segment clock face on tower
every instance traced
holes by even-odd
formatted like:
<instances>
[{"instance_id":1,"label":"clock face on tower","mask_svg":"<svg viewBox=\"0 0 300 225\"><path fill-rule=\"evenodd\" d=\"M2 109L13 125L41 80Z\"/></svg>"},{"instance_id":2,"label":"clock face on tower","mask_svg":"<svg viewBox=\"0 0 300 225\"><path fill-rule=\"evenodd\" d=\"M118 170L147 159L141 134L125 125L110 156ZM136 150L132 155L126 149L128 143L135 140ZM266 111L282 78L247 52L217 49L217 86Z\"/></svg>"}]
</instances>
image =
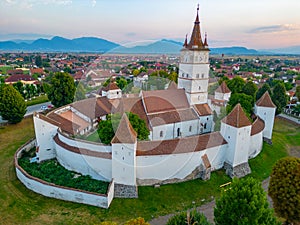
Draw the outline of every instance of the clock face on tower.
<instances>
[{"instance_id":1,"label":"clock face on tower","mask_svg":"<svg viewBox=\"0 0 300 225\"><path fill-rule=\"evenodd\" d=\"M204 53L200 53L199 56L199 61L200 63L204 63L205 61L205 54Z\"/></svg>"}]
</instances>

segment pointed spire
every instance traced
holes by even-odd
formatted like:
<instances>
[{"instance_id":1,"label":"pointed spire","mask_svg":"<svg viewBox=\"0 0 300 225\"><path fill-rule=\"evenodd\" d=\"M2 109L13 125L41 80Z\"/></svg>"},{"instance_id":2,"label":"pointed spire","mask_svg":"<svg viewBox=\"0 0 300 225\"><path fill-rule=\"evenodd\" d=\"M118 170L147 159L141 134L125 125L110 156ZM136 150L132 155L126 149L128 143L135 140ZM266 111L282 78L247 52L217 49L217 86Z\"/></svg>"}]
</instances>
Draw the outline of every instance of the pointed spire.
<instances>
[{"instance_id":1,"label":"pointed spire","mask_svg":"<svg viewBox=\"0 0 300 225\"><path fill-rule=\"evenodd\" d=\"M207 38L207 33L205 31L205 38L204 43L204 47L208 47Z\"/></svg>"},{"instance_id":2,"label":"pointed spire","mask_svg":"<svg viewBox=\"0 0 300 225\"><path fill-rule=\"evenodd\" d=\"M186 36L185 41L183 47L185 47L185 49L188 45L187 38L187 33Z\"/></svg>"},{"instance_id":3,"label":"pointed spire","mask_svg":"<svg viewBox=\"0 0 300 225\"><path fill-rule=\"evenodd\" d=\"M199 3L197 9L197 14L196 19L194 23L194 26L193 31L191 37L191 39L188 45L188 48L192 50L193 49L203 49L204 47L202 40L200 28L199 11Z\"/></svg>"},{"instance_id":4,"label":"pointed spire","mask_svg":"<svg viewBox=\"0 0 300 225\"><path fill-rule=\"evenodd\" d=\"M197 14L195 22L195 24L198 23L200 23L199 18L199 3L197 6Z\"/></svg>"},{"instance_id":5,"label":"pointed spire","mask_svg":"<svg viewBox=\"0 0 300 225\"><path fill-rule=\"evenodd\" d=\"M114 137L111 142L112 143L125 143L134 144L137 140L137 134L130 123L128 118L126 114L124 113L121 119L118 127Z\"/></svg>"}]
</instances>

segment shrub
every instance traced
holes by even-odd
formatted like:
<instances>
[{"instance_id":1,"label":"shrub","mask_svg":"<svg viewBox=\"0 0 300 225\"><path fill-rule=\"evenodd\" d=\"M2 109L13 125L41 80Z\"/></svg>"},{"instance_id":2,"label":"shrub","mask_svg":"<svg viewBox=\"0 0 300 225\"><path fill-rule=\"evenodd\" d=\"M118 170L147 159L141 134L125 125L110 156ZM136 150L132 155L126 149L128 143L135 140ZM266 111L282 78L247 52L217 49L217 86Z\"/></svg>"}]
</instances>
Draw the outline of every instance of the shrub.
<instances>
[{"instance_id":1,"label":"shrub","mask_svg":"<svg viewBox=\"0 0 300 225\"><path fill-rule=\"evenodd\" d=\"M209 223L206 217L201 213L195 210L193 210L189 212L182 212L178 214L175 215L168 220L167 225L195 225L193 224L202 225L209 225L212 223Z\"/></svg>"}]
</instances>

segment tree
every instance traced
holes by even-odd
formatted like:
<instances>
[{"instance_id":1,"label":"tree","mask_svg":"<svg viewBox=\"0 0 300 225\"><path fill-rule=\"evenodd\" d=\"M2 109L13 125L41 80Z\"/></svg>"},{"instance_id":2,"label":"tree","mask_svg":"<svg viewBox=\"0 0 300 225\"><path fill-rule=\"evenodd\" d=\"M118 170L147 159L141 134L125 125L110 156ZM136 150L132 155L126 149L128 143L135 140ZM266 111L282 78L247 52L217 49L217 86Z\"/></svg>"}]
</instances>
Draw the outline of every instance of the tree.
<instances>
[{"instance_id":1,"label":"tree","mask_svg":"<svg viewBox=\"0 0 300 225\"><path fill-rule=\"evenodd\" d=\"M283 83L279 83L277 84L276 84L273 90L272 100L276 106L276 114L280 114L283 110L283 108L287 105L288 101L288 96L287 96L285 87Z\"/></svg>"},{"instance_id":2,"label":"tree","mask_svg":"<svg viewBox=\"0 0 300 225\"><path fill-rule=\"evenodd\" d=\"M86 98L85 94L85 90L83 84L80 82L79 82L76 88L75 94L74 101L77 101L82 100Z\"/></svg>"},{"instance_id":3,"label":"tree","mask_svg":"<svg viewBox=\"0 0 300 225\"><path fill-rule=\"evenodd\" d=\"M222 192L220 198L216 200L216 205L214 211L214 220L216 225L226 225L230 224L233 225L237 224L242 225L269 225L278 224L274 215L273 210L269 208L269 206L266 195L262 187L260 182L253 178L249 177L241 179L234 178L229 188L223 191Z\"/></svg>"},{"instance_id":4,"label":"tree","mask_svg":"<svg viewBox=\"0 0 300 225\"><path fill-rule=\"evenodd\" d=\"M300 222L300 159L295 157L287 157L281 159L277 161L272 170L270 182L268 192L273 201L274 209L278 216L286 219L286 224L290 224Z\"/></svg>"},{"instance_id":5,"label":"tree","mask_svg":"<svg viewBox=\"0 0 300 225\"><path fill-rule=\"evenodd\" d=\"M19 123L23 118L26 112L26 104L24 99L21 95L13 86L9 85L3 85L0 89L0 113L3 119L7 120L11 123Z\"/></svg>"},{"instance_id":6,"label":"tree","mask_svg":"<svg viewBox=\"0 0 300 225\"><path fill-rule=\"evenodd\" d=\"M123 225L151 225L147 222L145 222L144 218L138 217L139 218L128 220L130 221L125 222L125 224Z\"/></svg>"},{"instance_id":7,"label":"tree","mask_svg":"<svg viewBox=\"0 0 300 225\"><path fill-rule=\"evenodd\" d=\"M253 97L249 95L247 95L243 93L234 93L236 94L232 94L230 98L226 107L227 114L228 113L230 113L233 108L239 103L240 103L242 107L248 116L250 116L253 111Z\"/></svg>"},{"instance_id":8,"label":"tree","mask_svg":"<svg viewBox=\"0 0 300 225\"><path fill-rule=\"evenodd\" d=\"M25 97L24 92L24 87L22 82L21 81L17 81L19 82L13 83L13 87L21 94L23 98Z\"/></svg>"},{"instance_id":9,"label":"tree","mask_svg":"<svg viewBox=\"0 0 300 225\"><path fill-rule=\"evenodd\" d=\"M193 224L202 225L209 225L212 223L209 223L206 217L201 213L195 210L193 210L189 212L182 212L175 215L171 217L168 221L166 225L195 225Z\"/></svg>"},{"instance_id":10,"label":"tree","mask_svg":"<svg viewBox=\"0 0 300 225\"><path fill-rule=\"evenodd\" d=\"M116 83L118 87L122 90L125 88L127 84L127 80L125 78L121 77L117 77L116 79Z\"/></svg>"},{"instance_id":11,"label":"tree","mask_svg":"<svg viewBox=\"0 0 300 225\"><path fill-rule=\"evenodd\" d=\"M73 78L67 73L58 72L52 77L51 81L51 85L48 91L48 97L52 104L56 107L60 107L64 105L72 103L74 98L75 90L75 86Z\"/></svg>"},{"instance_id":12,"label":"tree","mask_svg":"<svg viewBox=\"0 0 300 225\"><path fill-rule=\"evenodd\" d=\"M257 91L256 96L256 100L260 99L267 90L269 93L271 97L272 95L271 89L269 85L269 84L266 83Z\"/></svg>"},{"instance_id":13,"label":"tree","mask_svg":"<svg viewBox=\"0 0 300 225\"><path fill-rule=\"evenodd\" d=\"M39 55L35 57L35 65L38 67L42 67L42 60L40 55Z\"/></svg>"},{"instance_id":14,"label":"tree","mask_svg":"<svg viewBox=\"0 0 300 225\"><path fill-rule=\"evenodd\" d=\"M147 140L150 133L149 130L146 125L145 121L141 119L138 115L135 114L130 112L130 113L127 114L129 120L133 128L137 133L137 138L140 140Z\"/></svg>"},{"instance_id":15,"label":"tree","mask_svg":"<svg viewBox=\"0 0 300 225\"><path fill-rule=\"evenodd\" d=\"M300 86L297 86L296 89L296 93L295 94L299 102L300 102Z\"/></svg>"},{"instance_id":16,"label":"tree","mask_svg":"<svg viewBox=\"0 0 300 225\"><path fill-rule=\"evenodd\" d=\"M234 95L235 92L236 93L241 93L245 84L245 82L241 77L237 76L232 79L233 80L228 80L226 83L228 87Z\"/></svg>"},{"instance_id":17,"label":"tree","mask_svg":"<svg viewBox=\"0 0 300 225\"><path fill-rule=\"evenodd\" d=\"M99 122L98 131L99 137L102 143L106 144L110 144L110 143L113 138L118 127L119 123L121 119L121 115L117 113L112 115L107 115L107 119ZM144 120L140 119L139 116L130 112L131 113L127 113L128 118L133 128L137 133L137 138L140 140L147 140L150 132L149 131Z\"/></svg>"},{"instance_id":18,"label":"tree","mask_svg":"<svg viewBox=\"0 0 300 225\"><path fill-rule=\"evenodd\" d=\"M256 94L258 90L257 85L251 81L250 81L246 83L243 88L242 92L247 95L249 95L253 97L253 104L256 97Z\"/></svg>"}]
</instances>

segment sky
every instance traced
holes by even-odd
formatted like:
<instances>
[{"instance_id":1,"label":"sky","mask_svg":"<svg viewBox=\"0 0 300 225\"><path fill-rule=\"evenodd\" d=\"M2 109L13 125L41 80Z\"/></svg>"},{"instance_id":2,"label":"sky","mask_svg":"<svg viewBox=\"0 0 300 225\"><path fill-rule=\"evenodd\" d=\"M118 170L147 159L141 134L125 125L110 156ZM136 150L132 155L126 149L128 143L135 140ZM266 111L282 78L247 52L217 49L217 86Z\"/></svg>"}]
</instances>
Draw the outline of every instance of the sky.
<instances>
[{"instance_id":1,"label":"sky","mask_svg":"<svg viewBox=\"0 0 300 225\"><path fill-rule=\"evenodd\" d=\"M300 45L300 0L294 0L174 0L0 0L0 40L19 39L25 39L50 38L54 36L61 36L66 38L91 37L98 37L128 46L135 45L149 41L164 39L170 39L183 42L186 34L191 34L196 14L197 4L200 4L199 14L201 23L201 31L203 35L207 31L209 47L243 46L256 49L266 49Z\"/></svg>"}]
</instances>

